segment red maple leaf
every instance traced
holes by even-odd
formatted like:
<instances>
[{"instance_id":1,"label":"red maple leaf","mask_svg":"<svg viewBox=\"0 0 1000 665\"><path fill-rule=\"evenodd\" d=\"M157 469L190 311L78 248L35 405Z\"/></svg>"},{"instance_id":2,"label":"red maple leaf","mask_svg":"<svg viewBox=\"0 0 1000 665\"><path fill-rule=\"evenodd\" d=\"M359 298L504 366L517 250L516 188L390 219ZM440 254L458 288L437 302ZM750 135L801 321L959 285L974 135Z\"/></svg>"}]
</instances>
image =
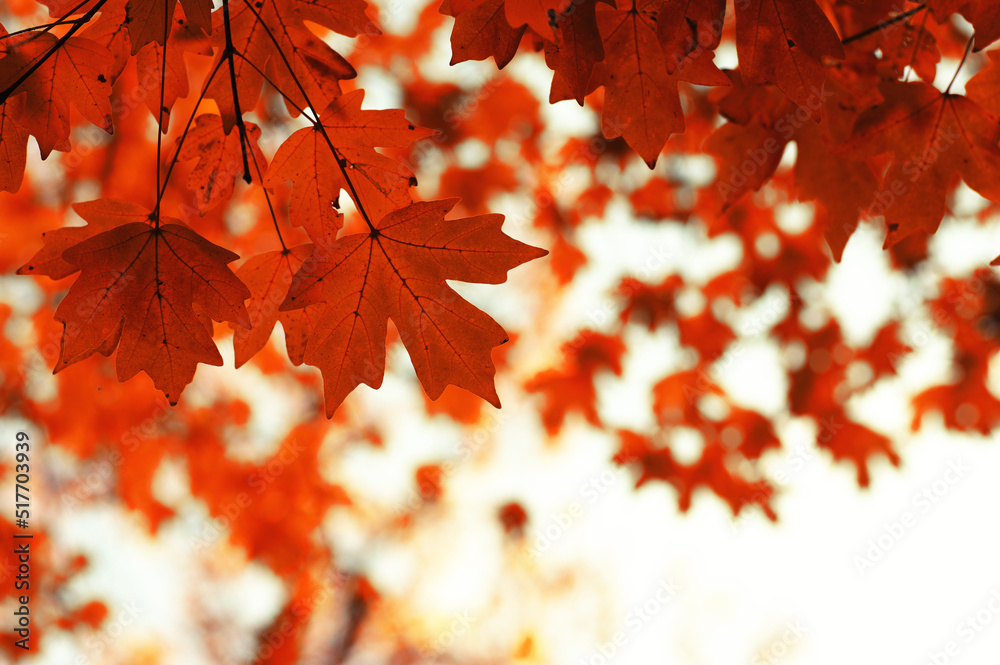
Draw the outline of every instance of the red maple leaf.
<instances>
[{"instance_id":1,"label":"red maple leaf","mask_svg":"<svg viewBox=\"0 0 1000 665\"><path fill-rule=\"evenodd\" d=\"M308 28L305 22L313 23L347 36L355 36L361 33L378 34L380 29L366 16L367 3L363 0L262 0L254 3L246 2L234 3L229 10L229 30L226 30L226 12L214 11L213 43L218 47L214 68L222 69L208 87L207 94L218 102L226 131L238 122L231 80L235 79L240 111L246 112L256 107L267 66L275 74L271 81L286 99L289 111L296 114L304 108L325 109L341 92L339 81L356 77L356 71L345 59ZM233 76L226 75L229 67L223 62L228 56L227 37L230 33L234 52L241 54L232 61Z\"/></svg>"},{"instance_id":2,"label":"red maple leaf","mask_svg":"<svg viewBox=\"0 0 1000 665\"><path fill-rule=\"evenodd\" d=\"M570 11L574 0L508 0L504 3L507 18L510 25L516 27L527 25L536 33L546 39L553 38L557 17L565 11Z\"/></svg>"},{"instance_id":3,"label":"red maple leaf","mask_svg":"<svg viewBox=\"0 0 1000 665\"><path fill-rule=\"evenodd\" d=\"M770 81L779 87L791 100L808 111L817 120L821 117L820 106L813 103L819 96L827 73L821 59L825 56L842 59L845 55L840 39L827 17L814 0L749 0L736 3L736 45L743 79L750 86Z\"/></svg>"},{"instance_id":4,"label":"red maple leaf","mask_svg":"<svg viewBox=\"0 0 1000 665\"><path fill-rule=\"evenodd\" d=\"M935 233L944 214L945 198L956 176L960 176L973 189L988 199L1000 202L1000 129L995 118L968 97L941 92L923 82L903 83L890 82L879 86L885 102L862 113L855 123L852 137L844 149L857 156L868 157L889 153L894 156L869 209L870 214L883 214L888 227L886 247L917 230Z\"/></svg>"},{"instance_id":5,"label":"red maple leaf","mask_svg":"<svg viewBox=\"0 0 1000 665\"><path fill-rule=\"evenodd\" d=\"M527 392L542 393L546 401L541 414L543 424L550 435L558 433L570 411L579 411L589 423L599 427L601 422L596 407L596 387L594 383L598 371L607 370L620 377L622 370L622 357L625 352L625 345L618 336L600 334L590 330L583 330L572 340L563 345L564 361L562 366L540 372L525 385Z\"/></svg>"},{"instance_id":6,"label":"red maple leaf","mask_svg":"<svg viewBox=\"0 0 1000 665\"><path fill-rule=\"evenodd\" d=\"M554 72L550 102L558 101L563 98L556 93L560 85L564 85L572 97L582 106L585 96L590 90L589 86L595 65L605 59L605 52L597 22L596 11L597 0L575 0L571 11L559 13L552 25L555 30L554 41L545 41L545 58L548 65Z\"/></svg>"},{"instance_id":7,"label":"red maple leaf","mask_svg":"<svg viewBox=\"0 0 1000 665\"><path fill-rule=\"evenodd\" d=\"M0 191L17 192L22 184L27 155L26 156L29 133L21 124L18 118L23 115L23 101L19 99L9 100L0 106Z\"/></svg>"},{"instance_id":8,"label":"red maple leaf","mask_svg":"<svg viewBox=\"0 0 1000 665\"><path fill-rule=\"evenodd\" d=\"M178 0L127 0L125 25L127 25L134 55L143 47L152 42L163 46L168 38L167 29L174 21L174 12ZM180 0L184 15L190 25L200 32L210 32L211 26L212 0Z\"/></svg>"},{"instance_id":9,"label":"red maple leaf","mask_svg":"<svg viewBox=\"0 0 1000 665\"><path fill-rule=\"evenodd\" d=\"M453 51L452 65L469 60L484 60L492 55L499 70L507 65L514 56L527 26L511 27L506 18L504 0L444 0L439 8L442 13L455 17L455 25L451 35L451 43Z\"/></svg>"}]
</instances>

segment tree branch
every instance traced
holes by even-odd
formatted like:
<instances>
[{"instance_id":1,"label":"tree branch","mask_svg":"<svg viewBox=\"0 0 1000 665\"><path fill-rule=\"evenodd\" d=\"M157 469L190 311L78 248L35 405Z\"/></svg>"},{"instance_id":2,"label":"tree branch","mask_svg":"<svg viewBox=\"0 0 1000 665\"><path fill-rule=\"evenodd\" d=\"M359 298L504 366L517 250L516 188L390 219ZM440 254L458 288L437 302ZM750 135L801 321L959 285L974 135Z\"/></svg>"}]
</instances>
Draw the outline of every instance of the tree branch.
<instances>
[{"instance_id":1,"label":"tree branch","mask_svg":"<svg viewBox=\"0 0 1000 665\"><path fill-rule=\"evenodd\" d=\"M926 8L925 3L895 16L860 32L843 39L842 44L847 44L859 40L883 29L884 28L904 20Z\"/></svg>"},{"instance_id":2,"label":"tree branch","mask_svg":"<svg viewBox=\"0 0 1000 665\"><path fill-rule=\"evenodd\" d=\"M229 0L222 1L225 35L225 44L224 56L228 59L230 75L230 81L237 125L239 131L244 173L244 181L249 185L252 180L250 172L248 156L249 142L240 104L235 70L234 57L235 50L232 39L230 15L229 10Z\"/></svg>"},{"instance_id":3,"label":"tree branch","mask_svg":"<svg viewBox=\"0 0 1000 665\"><path fill-rule=\"evenodd\" d=\"M85 24L97 13L107 0L99 0L88 12L75 21L72 27L61 37L57 41L44 56L39 59L23 74L12 84L6 89L0 93L0 104L5 103L10 96L25 81L53 55Z\"/></svg>"}]
</instances>

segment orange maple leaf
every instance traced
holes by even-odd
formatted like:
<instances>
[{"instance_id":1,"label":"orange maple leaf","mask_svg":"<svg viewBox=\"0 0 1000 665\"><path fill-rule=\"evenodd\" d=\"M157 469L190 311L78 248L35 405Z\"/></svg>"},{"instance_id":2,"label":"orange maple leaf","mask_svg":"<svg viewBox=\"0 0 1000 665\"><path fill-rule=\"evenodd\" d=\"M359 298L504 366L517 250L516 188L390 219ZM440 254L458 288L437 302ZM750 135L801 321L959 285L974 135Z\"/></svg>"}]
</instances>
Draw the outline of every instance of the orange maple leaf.
<instances>
[{"instance_id":1,"label":"orange maple leaf","mask_svg":"<svg viewBox=\"0 0 1000 665\"><path fill-rule=\"evenodd\" d=\"M602 6L597 13L598 24L605 44L606 61L596 68L594 76L605 85L606 97L602 121L603 134L608 137L622 137L640 155L650 168L654 166L669 134L684 131L685 123L677 87L677 77L668 74L667 62L657 36L655 23L645 13L634 10L617 10Z\"/></svg>"},{"instance_id":2,"label":"orange maple leaf","mask_svg":"<svg viewBox=\"0 0 1000 665\"><path fill-rule=\"evenodd\" d=\"M196 192L196 204L201 211L208 210L221 201L231 199L237 175L243 171L241 142L239 132L233 129L228 134L224 132L222 117L214 114L202 114L197 117L184 142L178 146L180 160L198 160L188 179L188 187ZM267 169L266 159L257 145L261 131L255 124L247 122L246 126L249 149L249 163L253 172L249 176L255 177L258 169L261 174Z\"/></svg>"},{"instance_id":3,"label":"orange maple leaf","mask_svg":"<svg viewBox=\"0 0 1000 665\"><path fill-rule=\"evenodd\" d=\"M35 32L11 35L0 43L0 91L7 91L11 97L25 93L25 102L18 119L22 127L36 137L43 160L54 149L67 150L70 127L70 107L74 106L87 120L112 134L112 115L110 99L112 58L105 47L86 38L71 37L62 42L52 34Z\"/></svg>"},{"instance_id":4,"label":"orange maple leaf","mask_svg":"<svg viewBox=\"0 0 1000 665\"><path fill-rule=\"evenodd\" d=\"M381 385L385 366L387 321L393 319L425 392L435 400L449 383L464 388L499 407L500 402L492 381L495 370L490 350L508 340L507 334L495 321L460 297L444 280L497 284L506 281L507 271L527 261L546 255L545 251L509 238L501 230L503 215L491 214L450 221L443 219L458 199L414 203L384 216L369 232L352 234L322 244L296 274L281 310L287 311L322 303L321 316L304 350L305 363L319 367L324 377L327 413L329 417L355 387L363 383L375 388Z\"/></svg>"},{"instance_id":5,"label":"orange maple leaf","mask_svg":"<svg viewBox=\"0 0 1000 665\"><path fill-rule=\"evenodd\" d=\"M56 365L56 373L98 351L107 355L117 347L116 372L121 382L144 370L173 405L178 401L181 391L192 380L197 363L222 365L222 359L212 339L211 319L251 326L244 302L251 294L226 265L239 256L212 244L176 219L162 218L166 223L154 224L151 212L136 204L114 200L98 200L74 207L91 225L80 231L65 229L52 235L52 249L44 249L35 257L49 256L47 263L33 261L19 270L19 274L37 271L34 264L41 263L55 277L82 271L57 309L54 318L64 324L60 357ZM67 243L87 233L91 236L67 248Z\"/></svg>"},{"instance_id":6,"label":"orange maple leaf","mask_svg":"<svg viewBox=\"0 0 1000 665\"><path fill-rule=\"evenodd\" d=\"M290 311L279 312L279 307L286 297L295 274L313 252L313 245L307 244L287 249L269 252L252 257L236 270L236 275L249 288L251 295L247 308L252 327L248 329L230 324L234 331L235 365L237 369L244 364L266 344L277 321L281 321L285 334L289 357L295 365L301 364L306 340L311 332L317 306Z\"/></svg>"},{"instance_id":7,"label":"orange maple leaf","mask_svg":"<svg viewBox=\"0 0 1000 665\"><path fill-rule=\"evenodd\" d=\"M264 180L265 186L273 186L289 180L294 184L289 215L293 224L303 226L314 238L336 232L342 221L336 209L340 191L344 189L357 193L361 201L356 201L372 219L379 219L391 211L411 203L409 188L414 183L411 172L405 165L378 152L375 147L405 148L413 140L430 135L430 131L410 125L400 110L373 111L360 109L365 91L357 90L339 97L320 116L323 132L313 127L296 131L277 150ZM347 182L338 163L334 148L343 160L343 169L350 173L351 183Z\"/></svg>"}]
</instances>

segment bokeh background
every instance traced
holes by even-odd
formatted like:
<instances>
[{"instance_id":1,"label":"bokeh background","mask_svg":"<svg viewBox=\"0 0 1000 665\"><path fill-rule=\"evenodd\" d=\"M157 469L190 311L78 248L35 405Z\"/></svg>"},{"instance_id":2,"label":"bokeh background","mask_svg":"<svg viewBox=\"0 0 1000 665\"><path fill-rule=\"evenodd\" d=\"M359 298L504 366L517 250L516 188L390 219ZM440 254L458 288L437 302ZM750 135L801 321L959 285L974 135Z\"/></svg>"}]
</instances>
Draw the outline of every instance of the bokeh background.
<instances>
[{"instance_id":1,"label":"bokeh background","mask_svg":"<svg viewBox=\"0 0 1000 665\"><path fill-rule=\"evenodd\" d=\"M51 227L82 224L69 203L150 189L155 128L138 74L128 69L115 87L122 105L113 139L92 127L78 128L73 151L42 162L29 146L29 179L18 194L0 196L2 431L0 494L13 503L13 432L27 430L33 445L33 651L11 649L12 558L1 553L0 661L46 664L425 663L677 664L898 662L922 665L989 662L1000 650L1000 401L1000 283L989 263L1000 251L997 209L960 184L940 232L884 251L879 218L862 223L836 264L817 229L816 208L790 198L795 145L789 146L773 182L720 215L713 204L716 164L692 139L674 138L652 172L623 143L600 137L599 95L586 106L547 103L551 73L528 44L502 72L491 61L451 64L451 21L432 3L375 2L384 35L326 39L355 65L366 108L405 108L411 121L439 131L398 156L416 171L418 198L462 197L457 213L502 212L507 234L550 251L550 256L515 269L504 286L453 285L510 331L512 342L495 350L500 411L453 387L436 403L424 397L402 345L391 338L384 386L357 389L329 422L324 416L319 372L287 361L280 327L256 359L235 371L229 328L215 326L225 367L201 367L176 408L169 406L144 375L119 385L110 360L93 357L53 377L60 331L51 313L69 283L14 276ZM259 193L238 186L231 206L184 220L210 237L265 252L274 242ZM254 113L268 155L293 128L273 94ZM707 93L692 86L684 97L694 138L722 122L697 106ZM0 8L4 26L38 23L24 2ZM938 89L946 87L959 62L947 54L937 66ZM986 61L978 55L959 73L954 92ZM735 67L735 49L722 45L715 56L719 67ZM175 206L190 200L181 172L171 193ZM836 403L836 417L819 417L821 400ZM941 29L970 34L960 19ZM4 544L14 527L0 518ZM190 61L196 79L208 64Z\"/></svg>"}]
</instances>

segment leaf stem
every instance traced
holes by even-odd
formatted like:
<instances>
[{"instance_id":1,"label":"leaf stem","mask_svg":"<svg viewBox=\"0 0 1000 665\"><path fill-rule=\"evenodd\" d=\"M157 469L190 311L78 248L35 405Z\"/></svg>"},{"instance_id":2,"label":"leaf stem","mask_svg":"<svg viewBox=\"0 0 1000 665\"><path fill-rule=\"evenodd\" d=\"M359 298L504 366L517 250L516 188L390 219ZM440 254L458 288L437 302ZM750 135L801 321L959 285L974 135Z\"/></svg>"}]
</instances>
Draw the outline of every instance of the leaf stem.
<instances>
[{"instance_id":1,"label":"leaf stem","mask_svg":"<svg viewBox=\"0 0 1000 665\"><path fill-rule=\"evenodd\" d=\"M51 30L52 28L63 25L71 25L79 22L75 19L69 20L60 20L46 24L42 24L22 29L2 35L0 35L0 42L7 39L7 38L34 31L42 31L38 34L43 34Z\"/></svg>"},{"instance_id":2,"label":"leaf stem","mask_svg":"<svg viewBox=\"0 0 1000 665\"><path fill-rule=\"evenodd\" d=\"M307 111L299 105L259 67L242 53L236 52L236 55L239 57L258 73L263 79L267 83L277 91L285 101L312 124L316 124L317 120L312 117L312 113L307 113Z\"/></svg>"},{"instance_id":3,"label":"leaf stem","mask_svg":"<svg viewBox=\"0 0 1000 665\"><path fill-rule=\"evenodd\" d=\"M157 199L153 213L154 217L155 228L159 228L160 222L160 210L161 198L159 194L162 163L162 140L164 131L163 124L165 89L166 61L171 22L165 13L163 43L161 57L159 106L157 110L157 143L156 166Z\"/></svg>"},{"instance_id":4,"label":"leaf stem","mask_svg":"<svg viewBox=\"0 0 1000 665\"><path fill-rule=\"evenodd\" d=\"M258 180L261 184L261 189L263 192L273 224L283 251L287 252L288 250L279 227L277 217L272 204L267 188L263 186L264 178L255 155L251 149L250 155L258 176Z\"/></svg>"},{"instance_id":5,"label":"leaf stem","mask_svg":"<svg viewBox=\"0 0 1000 665\"><path fill-rule=\"evenodd\" d=\"M969 54L974 41L974 35L969 38L962 58L952 78L943 94L945 95L949 94L950 90L955 82L959 73L964 65Z\"/></svg>"},{"instance_id":6,"label":"leaf stem","mask_svg":"<svg viewBox=\"0 0 1000 665\"><path fill-rule=\"evenodd\" d=\"M376 230L346 169L346 161L334 145L327 132L325 127L319 119L319 111L310 100L302 84L295 73L290 63L277 40L256 9L249 0L242 0L248 9L252 12L275 47L276 51L288 70L291 77L306 103L308 107L312 109L316 119L313 123L317 130L321 133L333 154L347 186L359 212L373 234ZM288 99L286 94L278 92Z\"/></svg>"},{"instance_id":7,"label":"leaf stem","mask_svg":"<svg viewBox=\"0 0 1000 665\"><path fill-rule=\"evenodd\" d=\"M195 104L181 136L177 140L177 148L168 166L160 189L158 192L156 205L158 209L173 170L177 163L179 158L180 151L192 125L209 86L217 74L224 60L221 58L202 86L202 90Z\"/></svg>"},{"instance_id":8,"label":"leaf stem","mask_svg":"<svg viewBox=\"0 0 1000 665\"><path fill-rule=\"evenodd\" d=\"M232 39L231 24L229 8L229 0L223 0L222 6L223 10L225 37L225 49L223 54L229 61L230 81L237 125L239 131L244 173L244 180L248 185L252 181L249 167L248 154L249 142L240 104L234 61L234 54L235 50Z\"/></svg>"}]
</instances>

